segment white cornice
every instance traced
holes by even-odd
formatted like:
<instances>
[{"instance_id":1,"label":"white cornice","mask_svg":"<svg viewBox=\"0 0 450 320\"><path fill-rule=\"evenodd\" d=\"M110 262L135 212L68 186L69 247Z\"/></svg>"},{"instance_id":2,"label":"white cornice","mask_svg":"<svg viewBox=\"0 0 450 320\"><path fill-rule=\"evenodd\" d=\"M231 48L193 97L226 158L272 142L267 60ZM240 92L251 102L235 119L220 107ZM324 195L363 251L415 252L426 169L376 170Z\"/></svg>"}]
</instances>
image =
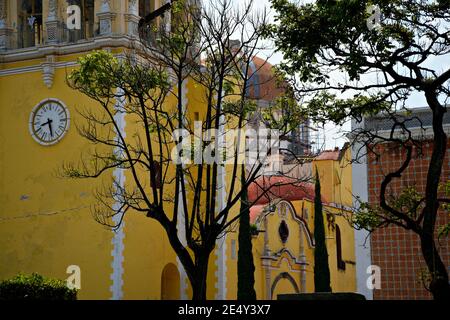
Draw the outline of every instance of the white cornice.
<instances>
[{"instance_id":1,"label":"white cornice","mask_svg":"<svg viewBox=\"0 0 450 320\"><path fill-rule=\"evenodd\" d=\"M5 76L17 74L19 74L31 72L41 72L42 70L42 65L40 62L39 64L30 66L0 70L0 77ZM53 68L57 69L76 66L79 65L74 61L70 61L72 62L64 62L54 63Z\"/></svg>"},{"instance_id":2,"label":"white cornice","mask_svg":"<svg viewBox=\"0 0 450 320\"><path fill-rule=\"evenodd\" d=\"M56 44L51 44L43 46L26 48L14 50L10 50L0 53L0 63L18 62L27 60L44 58L49 55L64 55L90 51L107 47L111 48L118 47L131 48L134 41L131 37L122 35L118 36L97 37L90 40L84 40L71 44L66 43Z\"/></svg>"}]
</instances>

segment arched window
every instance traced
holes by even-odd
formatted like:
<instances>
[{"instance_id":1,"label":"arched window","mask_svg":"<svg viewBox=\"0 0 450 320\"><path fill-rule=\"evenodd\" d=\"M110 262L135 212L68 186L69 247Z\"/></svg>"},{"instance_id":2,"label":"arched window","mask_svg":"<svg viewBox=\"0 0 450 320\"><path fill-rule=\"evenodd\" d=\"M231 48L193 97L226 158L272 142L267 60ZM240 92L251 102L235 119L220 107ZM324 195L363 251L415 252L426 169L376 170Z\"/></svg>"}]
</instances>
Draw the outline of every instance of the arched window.
<instances>
[{"instance_id":1,"label":"arched window","mask_svg":"<svg viewBox=\"0 0 450 320\"><path fill-rule=\"evenodd\" d=\"M339 227L336 223L335 227L336 239L336 248L337 264L337 268L340 270L345 270L345 263L342 258L342 247L341 232Z\"/></svg>"}]
</instances>

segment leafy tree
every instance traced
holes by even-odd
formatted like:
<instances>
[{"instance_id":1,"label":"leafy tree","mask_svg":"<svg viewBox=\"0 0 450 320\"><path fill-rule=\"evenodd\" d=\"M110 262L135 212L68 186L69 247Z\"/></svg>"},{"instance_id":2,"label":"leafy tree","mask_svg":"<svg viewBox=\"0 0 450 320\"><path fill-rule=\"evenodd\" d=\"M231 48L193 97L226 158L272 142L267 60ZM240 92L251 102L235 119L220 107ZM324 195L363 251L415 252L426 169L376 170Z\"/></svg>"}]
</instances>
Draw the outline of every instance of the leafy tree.
<instances>
[{"instance_id":1,"label":"leafy tree","mask_svg":"<svg viewBox=\"0 0 450 320\"><path fill-rule=\"evenodd\" d=\"M331 292L330 279L330 274L328 260L328 254L326 244L322 205L321 192L320 180L318 172L316 167L315 197L314 200L314 238L315 242L314 257L314 276L315 292Z\"/></svg>"},{"instance_id":2,"label":"leafy tree","mask_svg":"<svg viewBox=\"0 0 450 320\"><path fill-rule=\"evenodd\" d=\"M254 289L254 274L255 268L253 259L252 244L252 236L250 224L250 207L249 205L247 189L242 191L241 202L241 206L239 224L239 237L238 242L239 246L238 257L238 289L237 296L238 300L256 300L256 293ZM244 175L245 171L243 168L242 173L242 183L245 184L245 177Z\"/></svg>"},{"instance_id":3,"label":"leafy tree","mask_svg":"<svg viewBox=\"0 0 450 320\"><path fill-rule=\"evenodd\" d=\"M443 128L443 118L447 110L446 102L450 94L449 84L450 68L445 64L436 65L436 61L446 61L450 52L450 2L446 0L423 1L419 0L403 1L399 0L343 1L319 0L313 3L299 4L286 0L270 0L277 14L276 23L267 27L267 34L274 37L278 48L283 52L285 60L279 71L291 76L290 80L298 93L306 102L298 111L316 121L332 121L339 125L350 119L360 121L366 116L377 114L382 111L391 124L390 134L384 135L362 128L353 130L352 139L363 146L355 156L357 160L368 150L373 152L378 144L395 144L405 152L403 162L397 170L387 173L381 184L378 206L365 207L366 221L374 222L372 229L394 224L415 233L420 239L422 253L431 277L429 289L435 299L450 300L450 289L447 269L440 256L435 237L436 221L442 205L449 202L449 198L439 197L438 187L441 181L442 169L447 147L447 136ZM414 119L407 107L409 99L413 93L424 97L432 115L432 152L428 167L425 190L418 190L419 197L410 199L415 205L403 207L396 206L401 195L389 198L387 191L391 183L400 178L411 163L414 149L420 155L423 143L414 136L406 125Z\"/></svg>"}]
</instances>

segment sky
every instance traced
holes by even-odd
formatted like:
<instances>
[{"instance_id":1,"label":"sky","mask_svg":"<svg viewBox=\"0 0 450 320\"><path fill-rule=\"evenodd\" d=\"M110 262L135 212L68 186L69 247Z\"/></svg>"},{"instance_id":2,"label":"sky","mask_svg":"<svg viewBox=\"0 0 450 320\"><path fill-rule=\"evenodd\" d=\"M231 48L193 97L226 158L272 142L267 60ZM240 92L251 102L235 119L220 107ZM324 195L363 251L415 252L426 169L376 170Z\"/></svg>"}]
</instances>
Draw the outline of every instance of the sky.
<instances>
[{"instance_id":1,"label":"sky","mask_svg":"<svg viewBox=\"0 0 450 320\"><path fill-rule=\"evenodd\" d=\"M327 123L324 128L318 128L320 133L315 142L317 144L324 145L324 149L333 149L336 147L341 147L347 140L345 137L345 133L350 131L351 127L349 121L341 127L338 127L331 123ZM447 69L449 64L450 56L446 56L437 58L430 58L426 66L431 69L436 70L439 74ZM423 107L427 105L423 93L416 92L411 95L407 102L407 106L411 108ZM254 5L256 9L268 8L266 9L269 10L269 15L272 21L273 21L274 12L270 10L270 0L255 0ZM274 65L278 63L282 60L282 54L273 50L267 50L269 56L269 62ZM368 83L377 81L375 74L371 76L363 77L362 80ZM301 0L298 2L303 3L312 2L315 0ZM312 139L316 139L317 134L314 134ZM330 78L334 78L332 74ZM236 1L243 1L241 0L233 0Z\"/></svg>"},{"instance_id":2,"label":"sky","mask_svg":"<svg viewBox=\"0 0 450 320\"><path fill-rule=\"evenodd\" d=\"M324 127L316 127L317 131L312 131L311 134L314 145L319 146L324 149L333 149L336 147L342 147L344 143L348 141L344 136L345 132L350 131L350 121L340 128L331 123L327 123ZM262 9L267 8L271 21L273 21L273 11L270 10L270 0L255 0L254 5L255 9ZM274 65L282 61L282 53L278 52L274 50L268 50L266 54L269 58L269 62ZM309 1L303 1L306 2L311 2Z\"/></svg>"}]
</instances>

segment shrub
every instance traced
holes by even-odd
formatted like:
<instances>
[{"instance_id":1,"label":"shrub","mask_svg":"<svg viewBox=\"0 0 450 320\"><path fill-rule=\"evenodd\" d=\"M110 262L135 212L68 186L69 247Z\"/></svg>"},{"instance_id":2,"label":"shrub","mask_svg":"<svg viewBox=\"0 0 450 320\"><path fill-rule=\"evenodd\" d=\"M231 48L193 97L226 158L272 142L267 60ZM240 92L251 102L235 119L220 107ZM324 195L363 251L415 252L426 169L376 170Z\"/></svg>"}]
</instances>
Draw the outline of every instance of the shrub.
<instances>
[{"instance_id":1,"label":"shrub","mask_svg":"<svg viewBox=\"0 0 450 320\"><path fill-rule=\"evenodd\" d=\"M68 288L65 281L56 279L47 278L35 273L31 275L20 274L11 279L2 281L0 283L0 300L76 300L77 290Z\"/></svg>"}]
</instances>

